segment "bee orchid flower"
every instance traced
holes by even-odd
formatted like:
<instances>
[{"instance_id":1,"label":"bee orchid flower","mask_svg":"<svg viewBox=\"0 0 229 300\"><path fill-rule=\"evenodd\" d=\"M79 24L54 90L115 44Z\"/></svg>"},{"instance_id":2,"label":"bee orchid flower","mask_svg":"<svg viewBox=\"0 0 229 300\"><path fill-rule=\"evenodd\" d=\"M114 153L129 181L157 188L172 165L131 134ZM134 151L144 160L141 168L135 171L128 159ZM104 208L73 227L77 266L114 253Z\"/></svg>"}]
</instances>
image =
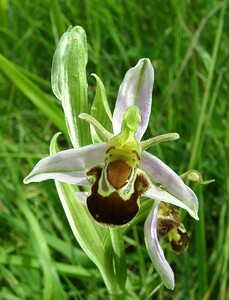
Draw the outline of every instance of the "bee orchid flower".
<instances>
[{"instance_id":1,"label":"bee orchid flower","mask_svg":"<svg viewBox=\"0 0 229 300\"><path fill-rule=\"evenodd\" d=\"M197 219L198 201L194 193L171 168L156 157L144 150L158 143L179 138L178 133L170 133L158 136L145 141L140 141L147 128L151 111L152 93L154 74L153 67L149 59L140 59L136 66L130 69L126 74L119 90L112 120L113 128L113 133L108 132L96 119L85 113L80 114L79 117L92 125L102 138L104 142L62 151L40 160L28 176L24 179L24 183L37 182L50 179L66 182L79 186L89 186L90 193L80 193L79 197L85 202L92 217L100 224L106 226L123 226L129 223L138 213L140 204L140 198L144 196L152 199L154 204L145 223L145 236L147 249L155 267L167 288L174 289L174 274L165 257L157 237L159 212L160 202L168 203L185 209L193 218Z\"/></svg>"}]
</instances>

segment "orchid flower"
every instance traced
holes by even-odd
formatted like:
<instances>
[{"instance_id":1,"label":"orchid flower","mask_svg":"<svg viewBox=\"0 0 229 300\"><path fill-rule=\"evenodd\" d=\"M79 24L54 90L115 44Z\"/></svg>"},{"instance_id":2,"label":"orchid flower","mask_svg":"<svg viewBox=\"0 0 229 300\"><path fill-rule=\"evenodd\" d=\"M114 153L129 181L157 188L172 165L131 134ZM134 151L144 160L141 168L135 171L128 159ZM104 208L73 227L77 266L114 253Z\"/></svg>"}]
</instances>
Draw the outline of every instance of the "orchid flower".
<instances>
[{"instance_id":1,"label":"orchid flower","mask_svg":"<svg viewBox=\"0 0 229 300\"><path fill-rule=\"evenodd\" d=\"M37 182L49 179L53 179L63 182L67 182L79 186L86 186L90 187L90 192L82 192L77 195L86 204L91 215L96 222L104 226L124 226L134 219L139 210L141 197L147 197L155 201L145 224L145 234L146 246L155 268L161 277L166 287L170 289L174 289L174 274L165 257L157 237L160 206L162 202L171 204L185 209L193 218L197 219L198 201L194 193L173 170L159 159L145 150L154 145L166 141L179 139L178 133L170 133L158 136L145 141L140 141L147 128L151 111L152 92L154 77L154 69L149 59L144 58L139 61L136 66L130 69L126 74L119 90L112 120L113 133L106 130L96 119L85 113L80 114L79 117L92 125L104 142L88 145L73 149L62 151L40 160L28 176L24 179L24 183Z\"/></svg>"}]
</instances>

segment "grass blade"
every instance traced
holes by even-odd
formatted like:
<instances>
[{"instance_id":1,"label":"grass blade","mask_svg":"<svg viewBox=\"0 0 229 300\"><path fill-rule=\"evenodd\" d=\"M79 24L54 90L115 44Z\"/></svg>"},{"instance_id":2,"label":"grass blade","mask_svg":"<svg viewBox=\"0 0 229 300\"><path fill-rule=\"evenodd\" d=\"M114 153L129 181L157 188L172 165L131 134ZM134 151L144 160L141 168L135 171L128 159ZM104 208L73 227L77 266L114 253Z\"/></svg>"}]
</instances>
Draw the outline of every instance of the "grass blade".
<instances>
[{"instance_id":1,"label":"grass blade","mask_svg":"<svg viewBox=\"0 0 229 300\"><path fill-rule=\"evenodd\" d=\"M38 86L37 86L31 81L13 64L6 58L0 54L0 68L3 72L21 91L25 96L29 98L34 104L36 106L45 114L62 133L67 134L63 113L60 108L51 101L50 97L40 90Z\"/></svg>"}]
</instances>

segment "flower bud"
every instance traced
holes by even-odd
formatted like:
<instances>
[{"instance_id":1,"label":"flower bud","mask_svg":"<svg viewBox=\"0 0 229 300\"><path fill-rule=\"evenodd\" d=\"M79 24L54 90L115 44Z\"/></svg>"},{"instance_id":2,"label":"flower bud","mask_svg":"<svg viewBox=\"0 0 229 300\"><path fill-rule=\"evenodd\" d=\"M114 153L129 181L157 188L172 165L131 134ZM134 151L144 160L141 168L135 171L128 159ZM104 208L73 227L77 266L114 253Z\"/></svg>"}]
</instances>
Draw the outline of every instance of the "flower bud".
<instances>
[{"instance_id":1,"label":"flower bud","mask_svg":"<svg viewBox=\"0 0 229 300\"><path fill-rule=\"evenodd\" d=\"M56 96L62 103L66 119L66 123L71 141L74 147L78 147L89 143L89 128L88 124L84 123L81 124L82 121L78 119L78 115L83 112L87 112L88 110L87 84L86 73L86 66L88 57L87 54L87 44L85 31L79 26L72 28L70 27L67 32L64 33L61 38L54 54L51 75L51 82L53 91Z\"/></svg>"}]
</instances>

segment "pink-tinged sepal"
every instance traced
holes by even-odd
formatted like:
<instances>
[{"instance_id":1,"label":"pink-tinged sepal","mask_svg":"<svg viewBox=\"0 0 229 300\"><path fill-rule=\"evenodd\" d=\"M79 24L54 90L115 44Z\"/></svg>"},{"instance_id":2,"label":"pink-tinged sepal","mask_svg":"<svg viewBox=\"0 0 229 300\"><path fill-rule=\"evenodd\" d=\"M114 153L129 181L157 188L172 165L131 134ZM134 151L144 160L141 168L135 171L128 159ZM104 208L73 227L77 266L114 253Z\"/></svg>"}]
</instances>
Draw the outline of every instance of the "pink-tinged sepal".
<instances>
[{"instance_id":1,"label":"pink-tinged sepal","mask_svg":"<svg viewBox=\"0 0 229 300\"><path fill-rule=\"evenodd\" d=\"M198 220L198 200L195 194L182 180L173 170L160 160L156 157L151 154L144 151L141 156L141 160L139 166L149 177L152 184L151 188L146 192L145 196L153 199L162 201L167 202L180 207L188 211L190 215L194 218Z\"/></svg>"},{"instance_id":2,"label":"pink-tinged sepal","mask_svg":"<svg viewBox=\"0 0 229 300\"><path fill-rule=\"evenodd\" d=\"M157 233L158 208L160 203L159 201L155 201L153 206L149 214L145 223L144 231L145 235L145 240L148 253L151 259L156 270L161 277L164 284L167 288L173 290L175 286L174 274L172 269L169 264L165 258L164 253L159 243Z\"/></svg>"},{"instance_id":3,"label":"pink-tinged sepal","mask_svg":"<svg viewBox=\"0 0 229 300\"><path fill-rule=\"evenodd\" d=\"M79 148L61 151L53 155L44 158L37 163L34 168L28 176L24 179L24 183L38 182L50 179L54 179L63 182L67 182L72 184L83 185L87 185L89 184L88 180L86 176L86 171L89 167L103 163L105 158L105 153L107 145L106 143L101 143L99 144L90 145Z\"/></svg>"},{"instance_id":4,"label":"pink-tinged sepal","mask_svg":"<svg viewBox=\"0 0 229 300\"><path fill-rule=\"evenodd\" d=\"M152 95L153 84L154 80L154 70L152 65L149 59L145 58L140 59L136 66L128 70L119 89L116 103L115 108L113 115L113 129L115 135L119 133L121 129L122 119L123 121L123 116L126 111L130 106L135 105L140 109L141 121L137 131L136 136L137 140L140 140L145 132L148 125L150 115L151 111Z\"/></svg>"}]
</instances>

